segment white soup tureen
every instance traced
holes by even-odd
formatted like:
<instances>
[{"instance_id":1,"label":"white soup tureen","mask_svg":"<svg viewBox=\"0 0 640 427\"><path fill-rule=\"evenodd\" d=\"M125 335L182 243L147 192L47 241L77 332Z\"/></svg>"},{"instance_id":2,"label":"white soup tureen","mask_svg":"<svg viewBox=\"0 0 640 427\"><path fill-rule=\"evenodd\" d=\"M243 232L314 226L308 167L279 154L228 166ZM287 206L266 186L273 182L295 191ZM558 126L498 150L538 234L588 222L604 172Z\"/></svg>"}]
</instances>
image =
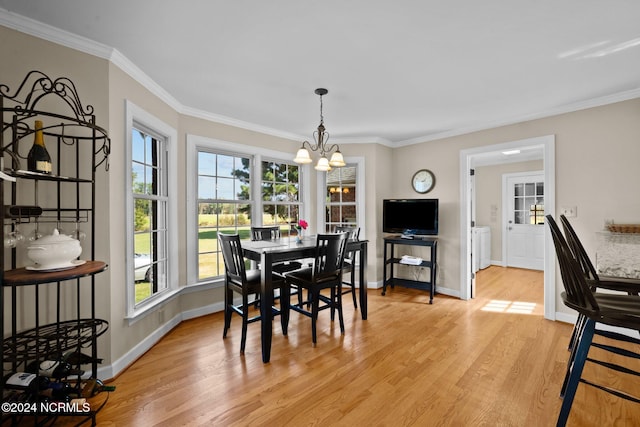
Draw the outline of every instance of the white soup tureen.
<instances>
[{"instance_id":1,"label":"white soup tureen","mask_svg":"<svg viewBox=\"0 0 640 427\"><path fill-rule=\"evenodd\" d=\"M40 270L65 268L72 267L78 264L76 259L80 256L82 249L79 241L68 236L60 234L58 230L54 229L52 235L47 235L33 242L27 249L27 256L36 264L35 267Z\"/></svg>"}]
</instances>

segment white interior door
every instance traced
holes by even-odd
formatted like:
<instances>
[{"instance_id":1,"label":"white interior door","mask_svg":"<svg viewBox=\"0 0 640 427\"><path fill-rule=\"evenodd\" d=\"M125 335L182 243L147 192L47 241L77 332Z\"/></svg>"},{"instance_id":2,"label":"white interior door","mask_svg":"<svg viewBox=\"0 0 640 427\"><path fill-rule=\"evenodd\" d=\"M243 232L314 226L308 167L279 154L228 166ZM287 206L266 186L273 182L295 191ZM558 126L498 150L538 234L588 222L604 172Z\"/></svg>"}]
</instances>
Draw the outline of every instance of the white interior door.
<instances>
[{"instance_id":1,"label":"white interior door","mask_svg":"<svg viewBox=\"0 0 640 427\"><path fill-rule=\"evenodd\" d=\"M503 178L503 197L506 203L504 211L506 215L504 227L506 239L506 254L507 266L539 270L544 270L544 172L526 172L528 173L506 174Z\"/></svg>"}]
</instances>

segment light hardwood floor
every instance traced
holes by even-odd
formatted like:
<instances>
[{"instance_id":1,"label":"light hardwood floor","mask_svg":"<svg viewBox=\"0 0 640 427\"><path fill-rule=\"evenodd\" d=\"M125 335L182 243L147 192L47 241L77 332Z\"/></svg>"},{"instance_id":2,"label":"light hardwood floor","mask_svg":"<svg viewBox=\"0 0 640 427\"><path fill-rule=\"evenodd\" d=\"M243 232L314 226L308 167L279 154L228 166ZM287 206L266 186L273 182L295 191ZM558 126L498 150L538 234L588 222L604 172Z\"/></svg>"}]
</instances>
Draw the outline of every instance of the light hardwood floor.
<instances>
[{"instance_id":1,"label":"light hardwood floor","mask_svg":"<svg viewBox=\"0 0 640 427\"><path fill-rule=\"evenodd\" d=\"M292 312L289 337L282 336L279 322L275 322L271 362L264 365L261 360L259 323L249 325L246 355L239 355L240 317L234 316L228 339L222 340L223 317L222 312L183 322L110 384L118 387L98 416L98 426L245 426L318 425L377 426L554 426L561 403L559 394L568 356L567 345L572 325L544 320L542 272L494 267L479 272L477 298L468 302L438 294L430 306L427 293L395 287L382 297L379 290L369 290L369 320L363 321L345 297L346 334L341 337L338 326L330 324L328 311L320 313L317 348L311 347L310 320ZM628 426L640 424L640 406L580 384L569 420L569 426ZM619 380L620 376L588 365L585 371L594 379L605 380L640 396L638 379Z\"/></svg>"}]
</instances>

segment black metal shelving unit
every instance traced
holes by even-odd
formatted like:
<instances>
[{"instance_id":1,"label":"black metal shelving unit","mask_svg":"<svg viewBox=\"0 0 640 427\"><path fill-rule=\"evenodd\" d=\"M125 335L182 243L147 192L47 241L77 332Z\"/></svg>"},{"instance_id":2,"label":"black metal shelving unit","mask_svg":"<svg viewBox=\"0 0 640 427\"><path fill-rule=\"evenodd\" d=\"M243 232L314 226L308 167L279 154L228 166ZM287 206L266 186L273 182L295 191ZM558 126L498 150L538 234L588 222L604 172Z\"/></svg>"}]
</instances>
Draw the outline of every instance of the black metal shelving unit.
<instances>
[{"instance_id":1,"label":"black metal shelving unit","mask_svg":"<svg viewBox=\"0 0 640 427\"><path fill-rule=\"evenodd\" d=\"M383 269L383 286L382 295L385 295L388 286L393 287L397 285L404 287L430 291L429 304L432 304L436 289L437 248L438 240L436 237L418 237L411 239L405 239L400 236L384 237L384 245L383 256L384 260ZM417 280L397 278L394 274L394 264L401 264L402 259L395 256L395 246L421 246L430 248L430 259L426 260L422 260L420 264L411 265L405 264L413 268L425 268L429 269L429 280ZM389 276L386 272L389 271Z\"/></svg>"},{"instance_id":2,"label":"black metal shelving unit","mask_svg":"<svg viewBox=\"0 0 640 427\"><path fill-rule=\"evenodd\" d=\"M0 217L4 234L18 230L25 236L27 227L32 232L53 228L73 227L64 231L84 230L86 237L82 242L81 260L87 260L84 264L64 270L50 271L34 271L30 268L25 246L8 248L3 245L0 260L0 330L2 334L3 379L8 373L24 371L29 362L61 358L66 351L74 351L87 355L90 367L84 376L75 379L75 385L88 378L97 378L99 356L97 338L108 329L108 321L96 318L96 274L108 269L106 262L95 260L96 202L96 176L107 171L110 142L107 132L96 124L93 106L82 104L73 81L65 77L52 79L40 71L30 71L15 90L0 83L0 110L2 121L0 132L0 201ZM52 157L53 171L51 175L26 171L26 156L32 144L35 120L42 121L47 148ZM2 424L17 424L26 416L32 418L34 425L50 425L60 415L83 416L95 426L95 414L103 404L89 411L48 414L38 410L31 414L2 413ZM7 389L1 380L0 389L3 402L16 397L16 393Z\"/></svg>"}]
</instances>

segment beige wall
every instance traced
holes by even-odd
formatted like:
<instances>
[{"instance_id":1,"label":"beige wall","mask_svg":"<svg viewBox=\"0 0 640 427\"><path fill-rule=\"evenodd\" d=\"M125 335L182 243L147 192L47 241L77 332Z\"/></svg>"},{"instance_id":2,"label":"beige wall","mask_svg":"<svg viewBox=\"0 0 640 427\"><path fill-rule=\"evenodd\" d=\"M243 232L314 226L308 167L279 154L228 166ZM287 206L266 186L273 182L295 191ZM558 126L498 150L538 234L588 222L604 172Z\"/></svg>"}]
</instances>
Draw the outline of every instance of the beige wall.
<instances>
[{"instance_id":1,"label":"beige wall","mask_svg":"<svg viewBox=\"0 0 640 427\"><path fill-rule=\"evenodd\" d=\"M577 206L578 215L572 222L591 256L595 258L596 240L596 231L601 230L605 219L611 218L618 222L640 223L640 197L636 196L640 173L636 163L640 155L640 98L608 105L482 131L455 137L413 145L395 150L395 161L392 169L394 176L394 190L399 197L412 195L409 183L410 176L419 168L429 168L436 174L437 184L430 196L439 198L445 207L441 215L441 243L438 257L440 266L444 273L439 284L454 291L460 292L459 219L459 150L555 134L556 184L556 207ZM556 312L571 313L562 303L559 295L562 287L560 277L556 274Z\"/></svg>"},{"instance_id":2,"label":"beige wall","mask_svg":"<svg viewBox=\"0 0 640 427\"><path fill-rule=\"evenodd\" d=\"M411 189L410 178L417 169L428 168L436 174L436 186L427 196L440 199L439 287L453 294L460 292L459 150L551 134L556 135L556 206L578 206L578 216L573 222L592 255L596 244L594 232L601 229L605 218L612 218L619 222L640 222L640 199L636 190L640 172L636 162L640 157L640 99L552 117L394 149L376 144L345 145L341 148L345 156L365 157L366 178L365 237L370 241L368 278L371 284L382 280L381 201L387 197L420 197ZM185 148L186 135L191 134L294 153L300 143L179 114L117 67L103 60L46 42L0 26L0 82L13 86L31 69L39 69L52 76L69 76L76 84L84 102L95 105L98 124L109 130L112 143L109 172L101 175L98 187L101 195L96 219L102 224L97 235L99 256L109 261L109 270L99 276L99 316L109 318L111 330L100 342L100 354L108 364L121 363L140 349L135 346L156 335L170 322L180 318L182 313L221 304L223 294L217 289L182 294L151 314L132 324L125 320L125 217L124 106L126 98L178 130L178 205L185 206ZM186 285L185 227L180 228L179 255L179 286ZM316 181L312 175L309 211L316 210ZM179 224L185 223L184 208L179 210ZM559 302L558 311L569 313ZM557 294L562 285L558 277Z\"/></svg>"},{"instance_id":3,"label":"beige wall","mask_svg":"<svg viewBox=\"0 0 640 427\"><path fill-rule=\"evenodd\" d=\"M491 261L501 266L502 258L502 178L504 174L531 171L542 171L544 166L542 160L522 162L478 167L475 168L476 209L476 226L489 226L491 230Z\"/></svg>"}]
</instances>

